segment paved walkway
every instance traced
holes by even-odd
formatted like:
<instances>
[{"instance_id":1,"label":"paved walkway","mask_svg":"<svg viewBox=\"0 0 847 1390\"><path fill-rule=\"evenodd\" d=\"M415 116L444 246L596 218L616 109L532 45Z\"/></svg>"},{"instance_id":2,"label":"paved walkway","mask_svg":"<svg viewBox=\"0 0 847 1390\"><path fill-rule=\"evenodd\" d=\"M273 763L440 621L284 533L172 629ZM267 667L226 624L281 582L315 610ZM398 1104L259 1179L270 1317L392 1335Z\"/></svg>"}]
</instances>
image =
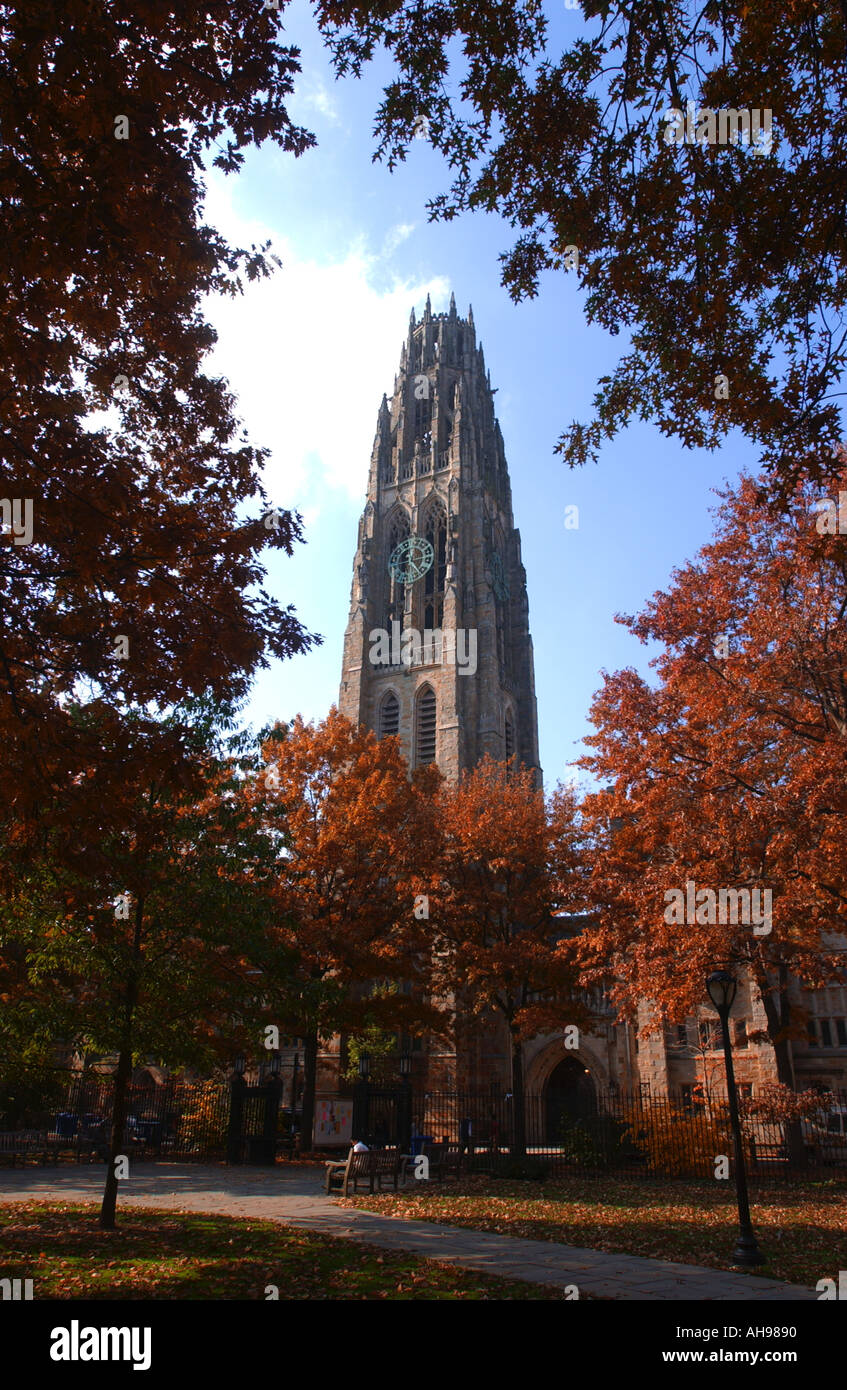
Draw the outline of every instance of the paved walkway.
<instances>
[{"instance_id":1,"label":"paved walkway","mask_svg":"<svg viewBox=\"0 0 847 1390\"><path fill-rule=\"evenodd\" d=\"M288 1165L273 1170L163 1164L134 1164L130 1178L120 1184L122 1204L270 1219L389 1249L409 1251L431 1259L500 1276L564 1288L575 1284L581 1294L621 1300L772 1301L817 1300L816 1291L767 1279L685 1264L590 1250L552 1242L527 1240L344 1208L321 1191L322 1173L316 1167ZM0 1203L28 1200L100 1201L105 1170L99 1165L0 1170Z\"/></svg>"}]
</instances>

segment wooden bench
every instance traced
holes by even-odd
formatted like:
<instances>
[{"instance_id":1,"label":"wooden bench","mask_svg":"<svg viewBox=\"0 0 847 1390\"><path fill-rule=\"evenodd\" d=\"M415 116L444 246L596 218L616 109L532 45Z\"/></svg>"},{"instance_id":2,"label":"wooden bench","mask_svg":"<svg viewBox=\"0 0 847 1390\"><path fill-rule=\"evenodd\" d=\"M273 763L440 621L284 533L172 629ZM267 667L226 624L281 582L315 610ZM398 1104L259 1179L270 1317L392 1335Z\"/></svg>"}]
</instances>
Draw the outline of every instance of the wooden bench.
<instances>
[{"instance_id":1,"label":"wooden bench","mask_svg":"<svg viewBox=\"0 0 847 1390\"><path fill-rule=\"evenodd\" d=\"M105 1140L78 1135L68 1137L51 1134L47 1135L51 1153L56 1160L63 1154L72 1154L75 1158L77 1163L81 1163L84 1159L91 1163L97 1161L108 1162L108 1145Z\"/></svg>"},{"instance_id":2,"label":"wooden bench","mask_svg":"<svg viewBox=\"0 0 847 1390\"><path fill-rule=\"evenodd\" d=\"M466 1165L464 1161L465 1156L461 1144L439 1143L437 1144L425 1144L422 1151L429 1161L429 1178L441 1181L446 1177L459 1177Z\"/></svg>"},{"instance_id":3,"label":"wooden bench","mask_svg":"<svg viewBox=\"0 0 847 1390\"><path fill-rule=\"evenodd\" d=\"M354 1192L358 1190L358 1180L368 1178L370 1195L374 1193L376 1183L382 1191L382 1181L385 1176L392 1178L394 1190L398 1190L399 1183L405 1178L405 1170L410 1158L398 1149L376 1149L357 1152L351 1148L346 1161L327 1161L326 1166L325 1190L328 1195L334 1186L340 1186L343 1197L348 1197L351 1183Z\"/></svg>"},{"instance_id":4,"label":"wooden bench","mask_svg":"<svg viewBox=\"0 0 847 1390\"><path fill-rule=\"evenodd\" d=\"M790 1158L788 1144L784 1141L757 1142L753 1136L749 1139L750 1156L753 1167L759 1164L787 1163Z\"/></svg>"},{"instance_id":5,"label":"wooden bench","mask_svg":"<svg viewBox=\"0 0 847 1390\"><path fill-rule=\"evenodd\" d=\"M32 1129L0 1133L0 1158L10 1157L12 1168L19 1157L24 1166L28 1157L34 1156L46 1164L49 1154L49 1144L46 1130L36 1130Z\"/></svg>"},{"instance_id":6,"label":"wooden bench","mask_svg":"<svg viewBox=\"0 0 847 1390\"><path fill-rule=\"evenodd\" d=\"M0 1160L9 1158L13 1168L19 1158L24 1167L28 1158L35 1158L43 1164L58 1161L59 1155L72 1153L80 1163L84 1157L90 1162L108 1157L104 1141L77 1136L66 1137L43 1130L22 1130L13 1132L0 1133Z\"/></svg>"}]
</instances>

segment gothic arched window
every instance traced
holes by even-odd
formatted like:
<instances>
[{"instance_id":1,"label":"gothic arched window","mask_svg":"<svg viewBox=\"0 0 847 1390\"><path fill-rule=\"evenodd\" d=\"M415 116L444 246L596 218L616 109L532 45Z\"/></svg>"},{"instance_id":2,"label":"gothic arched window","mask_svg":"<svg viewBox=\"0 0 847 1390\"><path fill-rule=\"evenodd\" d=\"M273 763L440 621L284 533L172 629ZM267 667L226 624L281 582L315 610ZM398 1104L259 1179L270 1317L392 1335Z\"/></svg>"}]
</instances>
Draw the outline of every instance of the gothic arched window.
<instances>
[{"instance_id":1,"label":"gothic arched window","mask_svg":"<svg viewBox=\"0 0 847 1390\"><path fill-rule=\"evenodd\" d=\"M515 733L513 716L511 710L506 710L504 731L505 739L505 756L507 760L513 756L515 751Z\"/></svg>"},{"instance_id":2,"label":"gothic arched window","mask_svg":"<svg viewBox=\"0 0 847 1390\"><path fill-rule=\"evenodd\" d=\"M441 628L443 617L443 604L446 573L447 539L447 517L443 507L440 503L430 508L424 525L424 536L432 546L434 554L433 564L424 577L423 610L423 628L432 630Z\"/></svg>"},{"instance_id":3,"label":"gothic arched window","mask_svg":"<svg viewBox=\"0 0 847 1390\"><path fill-rule=\"evenodd\" d=\"M398 697L393 691L387 691L380 702L378 724L379 738L397 735L399 730L399 721L400 709Z\"/></svg>"},{"instance_id":4,"label":"gothic arched window","mask_svg":"<svg viewBox=\"0 0 847 1390\"><path fill-rule=\"evenodd\" d=\"M430 685L424 685L418 693L416 701L415 736L415 766L421 766L434 762L436 758L436 696Z\"/></svg>"},{"instance_id":5,"label":"gothic arched window","mask_svg":"<svg viewBox=\"0 0 847 1390\"><path fill-rule=\"evenodd\" d=\"M385 578L387 595L385 628L390 632L392 620L400 621L402 627L405 608L405 584L392 576L388 568L389 559L396 547L410 536L410 523L408 515L405 511L398 511L388 527L388 541L385 559Z\"/></svg>"}]
</instances>

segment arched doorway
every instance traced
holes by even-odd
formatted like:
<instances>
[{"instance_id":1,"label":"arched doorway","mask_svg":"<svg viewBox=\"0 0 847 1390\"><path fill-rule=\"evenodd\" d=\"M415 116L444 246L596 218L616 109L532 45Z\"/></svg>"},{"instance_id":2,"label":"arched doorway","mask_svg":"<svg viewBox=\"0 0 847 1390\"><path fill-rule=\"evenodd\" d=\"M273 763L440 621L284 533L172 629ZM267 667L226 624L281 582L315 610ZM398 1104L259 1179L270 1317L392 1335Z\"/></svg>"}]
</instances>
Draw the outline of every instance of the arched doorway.
<instances>
[{"instance_id":1,"label":"arched doorway","mask_svg":"<svg viewBox=\"0 0 847 1390\"><path fill-rule=\"evenodd\" d=\"M596 1115L596 1098L594 1085L591 1075L579 1059L573 1056L561 1060L549 1076L545 1093L547 1142L558 1143L561 1137L563 1119L575 1120L587 1118Z\"/></svg>"}]
</instances>

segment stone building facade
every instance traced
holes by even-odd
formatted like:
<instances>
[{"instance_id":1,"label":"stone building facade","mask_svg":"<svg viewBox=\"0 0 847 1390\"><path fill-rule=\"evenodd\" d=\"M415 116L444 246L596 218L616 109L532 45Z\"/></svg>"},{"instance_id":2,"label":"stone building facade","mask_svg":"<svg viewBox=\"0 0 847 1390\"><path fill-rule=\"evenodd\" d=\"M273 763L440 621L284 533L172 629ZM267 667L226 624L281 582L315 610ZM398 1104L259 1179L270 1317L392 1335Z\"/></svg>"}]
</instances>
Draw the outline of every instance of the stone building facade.
<instances>
[{"instance_id":1,"label":"stone building facade","mask_svg":"<svg viewBox=\"0 0 847 1390\"><path fill-rule=\"evenodd\" d=\"M452 298L449 313L432 315L429 298L420 324L412 314L390 405L385 395L380 406L354 566L349 618L345 635L339 707L342 714L383 734L396 733L410 766L435 760L444 776L453 781L487 752L498 758L513 756L537 771L539 779L536 700L525 571L521 561L520 536L514 524L508 468L481 345L477 346L472 311L462 320Z\"/></svg>"},{"instance_id":2,"label":"stone building facade","mask_svg":"<svg viewBox=\"0 0 847 1390\"><path fill-rule=\"evenodd\" d=\"M525 570L513 515L508 467L481 344L477 344L472 310L462 319L451 297L449 312L433 315L429 298L420 323L412 313L390 401L383 395L371 457L365 505L359 525L339 696L340 712L382 736L397 735L409 766L435 761L446 779L454 780L486 753L527 764L541 783L533 660ZM690 1093L704 1081L720 1091L723 1073L717 1021L705 1005L701 1017L643 1039L637 1036L650 1008L645 1002L636 1021L620 1022L602 992L592 1000L593 1027L580 1033L579 1048L565 1052L562 1035L536 1037L525 1046L526 1092L559 1099L566 1105L594 1088L647 1089L658 1095L672 1089ZM467 1023L459 1014L451 1045L426 1041L414 1058L418 1085L510 1088L509 1040L499 1021ZM796 1085L847 1086L847 989L836 988L804 1001L820 1018L807 1043L794 1044ZM738 1080L744 1092L776 1078L773 1048L755 1035L765 1027L763 1008L742 980L732 1019ZM339 1042L336 1038L321 1058L320 1091L338 1090Z\"/></svg>"}]
</instances>

